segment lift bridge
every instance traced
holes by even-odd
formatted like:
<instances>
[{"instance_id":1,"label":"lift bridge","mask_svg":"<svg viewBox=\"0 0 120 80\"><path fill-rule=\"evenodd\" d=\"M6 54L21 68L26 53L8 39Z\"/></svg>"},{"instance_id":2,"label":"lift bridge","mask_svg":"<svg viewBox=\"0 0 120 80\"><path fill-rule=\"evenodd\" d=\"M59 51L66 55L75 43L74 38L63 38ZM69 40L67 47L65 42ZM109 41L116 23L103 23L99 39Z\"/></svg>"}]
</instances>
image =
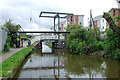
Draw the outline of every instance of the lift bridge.
<instances>
[{"instance_id":1,"label":"lift bridge","mask_svg":"<svg viewBox=\"0 0 120 80\"><path fill-rule=\"evenodd\" d=\"M52 42L54 46L55 44L53 43L57 43L59 40L63 40L64 38L65 37L59 34L64 33L71 33L68 31L61 31L60 24L60 19L63 18L67 18L67 16L72 16L75 14L67 13L53 12L46 12L42 11L39 16L41 19L41 17L48 18L53 18L54 20L54 31L25 31L11 32L14 33L47 33L50 35L42 35L36 36L31 40L31 44L33 44L36 42L40 42L41 46L42 44L42 42ZM56 29L55 22L57 18L58 20L58 30ZM39 43L34 44L37 45ZM51 32L51 36L50 34Z\"/></svg>"}]
</instances>

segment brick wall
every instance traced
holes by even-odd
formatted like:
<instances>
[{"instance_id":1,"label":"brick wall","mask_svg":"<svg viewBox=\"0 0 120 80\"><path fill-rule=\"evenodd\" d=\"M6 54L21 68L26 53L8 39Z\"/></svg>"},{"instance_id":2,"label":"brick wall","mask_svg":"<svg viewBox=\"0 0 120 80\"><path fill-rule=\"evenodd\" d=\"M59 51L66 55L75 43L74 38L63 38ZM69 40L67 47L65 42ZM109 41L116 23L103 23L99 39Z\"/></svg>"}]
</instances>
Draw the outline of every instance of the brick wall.
<instances>
[{"instance_id":1,"label":"brick wall","mask_svg":"<svg viewBox=\"0 0 120 80\"><path fill-rule=\"evenodd\" d=\"M115 24L120 24L120 21L117 21L116 17L119 16L120 16L120 14L119 9L115 9L113 7L110 11L111 13L111 17L115 20ZM115 14L114 16L114 12L115 10Z\"/></svg>"}]
</instances>

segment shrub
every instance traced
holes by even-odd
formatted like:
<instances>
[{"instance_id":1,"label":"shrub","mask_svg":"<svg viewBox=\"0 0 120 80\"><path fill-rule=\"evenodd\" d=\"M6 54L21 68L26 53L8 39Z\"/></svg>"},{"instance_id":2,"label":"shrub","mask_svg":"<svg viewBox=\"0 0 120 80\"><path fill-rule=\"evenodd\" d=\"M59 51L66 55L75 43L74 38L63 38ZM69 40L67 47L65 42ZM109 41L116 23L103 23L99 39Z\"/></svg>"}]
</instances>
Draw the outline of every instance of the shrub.
<instances>
[{"instance_id":1,"label":"shrub","mask_svg":"<svg viewBox=\"0 0 120 80\"><path fill-rule=\"evenodd\" d=\"M120 35L112 30L113 29L108 29L107 32L107 38L105 40L105 46L104 50L105 48L104 55L106 55L110 57L120 58L120 51L119 53L120 45Z\"/></svg>"},{"instance_id":2,"label":"shrub","mask_svg":"<svg viewBox=\"0 0 120 80\"><path fill-rule=\"evenodd\" d=\"M75 26L77 25L72 26L68 25L70 26L65 30L69 30L71 32L68 36L67 34L67 47L69 48L70 52L75 53L79 54L77 53L81 54L86 53L84 54L96 51L102 48L102 43L98 44L99 43L95 36L94 37L94 33L92 29L91 28L88 32L85 28L84 30L81 26Z\"/></svg>"},{"instance_id":3,"label":"shrub","mask_svg":"<svg viewBox=\"0 0 120 80\"><path fill-rule=\"evenodd\" d=\"M9 43L5 43L4 50L6 52L8 52L10 49L10 44Z\"/></svg>"},{"instance_id":4,"label":"shrub","mask_svg":"<svg viewBox=\"0 0 120 80\"><path fill-rule=\"evenodd\" d=\"M7 52L11 49L10 48L11 38L8 34L7 38L4 48L4 50L2 51Z\"/></svg>"}]
</instances>

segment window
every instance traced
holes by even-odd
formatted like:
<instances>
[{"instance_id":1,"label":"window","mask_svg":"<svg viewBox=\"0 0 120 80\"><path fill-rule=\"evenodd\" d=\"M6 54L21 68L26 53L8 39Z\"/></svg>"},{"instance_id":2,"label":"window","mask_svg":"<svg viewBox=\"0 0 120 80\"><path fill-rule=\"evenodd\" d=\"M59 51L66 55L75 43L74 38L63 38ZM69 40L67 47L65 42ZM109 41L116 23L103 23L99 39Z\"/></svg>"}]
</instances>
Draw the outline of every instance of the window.
<instances>
[{"instance_id":1,"label":"window","mask_svg":"<svg viewBox=\"0 0 120 80\"><path fill-rule=\"evenodd\" d=\"M77 20L77 17L75 17L75 20Z\"/></svg>"},{"instance_id":2,"label":"window","mask_svg":"<svg viewBox=\"0 0 120 80\"><path fill-rule=\"evenodd\" d=\"M81 21L80 24L81 26Z\"/></svg>"},{"instance_id":3,"label":"window","mask_svg":"<svg viewBox=\"0 0 120 80\"><path fill-rule=\"evenodd\" d=\"M101 20L104 22L104 19Z\"/></svg>"},{"instance_id":4,"label":"window","mask_svg":"<svg viewBox=\"0 0 120 80\"><path fill-rule=\"evenodd\" d=\"M115 8L113 11L113 16L115 16L116 12Z\"/></svg>"}]
</instances>

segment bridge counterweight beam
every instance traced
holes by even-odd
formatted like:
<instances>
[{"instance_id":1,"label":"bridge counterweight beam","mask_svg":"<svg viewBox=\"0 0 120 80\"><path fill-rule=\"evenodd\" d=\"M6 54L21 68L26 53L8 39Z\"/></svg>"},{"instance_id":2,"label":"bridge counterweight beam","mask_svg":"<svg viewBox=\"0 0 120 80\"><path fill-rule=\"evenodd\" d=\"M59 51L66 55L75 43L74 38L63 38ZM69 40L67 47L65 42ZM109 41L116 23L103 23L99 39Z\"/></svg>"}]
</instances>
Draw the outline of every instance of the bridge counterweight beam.
<instances>
[{"instance_id":1,"label":"bridge counterweight beam","mask_svg":"<svg viewBox=\"0 0 120 80\"><path fill-rule=\"evenodd\" d=\"M58 13L58 31L60 31L60 18ZM60 36L58 33L58 41L60 37Z\"/></svg>"},{"instance_id":2,"label":"bridge counterweight beam","mask_svg":"<svg viewBox=\"0 0 120 80\"><path fill-rule=\"evenodd\" d=\"M56 31L55 28L55 17L54 20L54 31Z\"/></svg>"}]
</instances>

